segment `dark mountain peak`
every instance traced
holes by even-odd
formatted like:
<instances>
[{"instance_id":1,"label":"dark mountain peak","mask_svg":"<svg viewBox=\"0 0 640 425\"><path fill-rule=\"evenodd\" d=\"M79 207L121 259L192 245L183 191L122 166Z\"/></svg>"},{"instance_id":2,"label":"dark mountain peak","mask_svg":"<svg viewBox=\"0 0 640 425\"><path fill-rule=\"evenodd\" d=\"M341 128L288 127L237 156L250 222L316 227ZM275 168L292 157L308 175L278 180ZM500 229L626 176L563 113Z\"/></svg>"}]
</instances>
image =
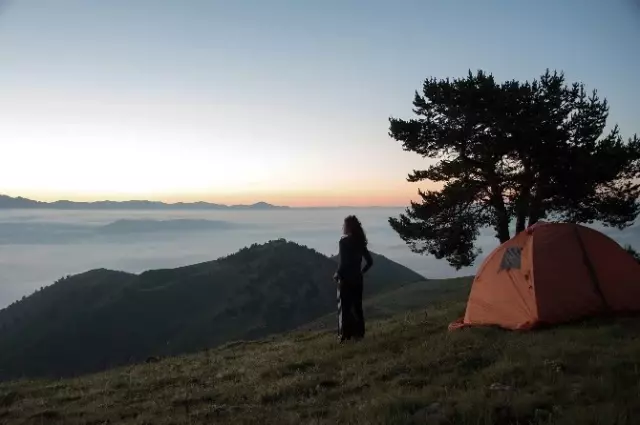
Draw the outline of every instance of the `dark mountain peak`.
<instances>
[{"instance_id":1,"label":"dark mountain peak","mask_svg":"<svg viewBox=\"0 0 640 425\"><path fill-rule=\"evenodd\" d=\"M241 252L264 252L270 250L293 249L302 249L309 250L309 248L292 241L282 238L277 239L273 239L263 243L255 243L249 246L242 248L235 253L230 254L229 258Z\"/></svg>"},{"instance_id":2,"label":"dark mountain peak","mask_svg":"<svg viewBox=\"0 0 640 425\"><path fill-rule=\"evenodd\" d=\"M62 279L76 279L80 280L109 278L114 277L135 276L135 274L125 272L121 271L104 268L96 268L85 272L74 275L70 275Z\"/></svg>"},{"instance_id":3,"label":"dark mountain peak","mask_svg":"<svg viewBox=\"0 0 640 425\"><path fill-rule=\"evenodd\" d=\"M327 257L313 249L295 242L281 238L268 241L260 244L256 243L241 249L234 253L217 260L222 263L230 262L233 263L248 263L258 261L262 263L281 264L286 267L288 263L316 257L325 261L329 259Z\"/></svg>"}]
</instances>

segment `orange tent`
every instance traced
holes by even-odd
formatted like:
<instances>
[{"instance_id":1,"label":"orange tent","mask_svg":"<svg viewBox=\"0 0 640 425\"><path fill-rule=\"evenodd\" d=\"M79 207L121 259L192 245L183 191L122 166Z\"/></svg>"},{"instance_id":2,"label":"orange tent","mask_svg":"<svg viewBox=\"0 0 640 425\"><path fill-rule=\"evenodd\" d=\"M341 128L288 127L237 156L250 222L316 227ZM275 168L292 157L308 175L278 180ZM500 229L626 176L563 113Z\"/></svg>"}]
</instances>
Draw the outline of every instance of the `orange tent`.
<instances>
[{"instance_id":1,"label":"orange tent","mask_svg":"<svg viewBox=\"0 0 640 425\"><path fill-rule=\"evenodd\" d=\"M464 317L450 325L449 330L472 325L495 325L509 329L529 329L541 325L548 325L599 314L640 311L640 264L615 241L598 231L581 225L562 223L541 223L529 227L498 247L487 257L478 270L472 285Z\"/></svg>"}]
</instances>

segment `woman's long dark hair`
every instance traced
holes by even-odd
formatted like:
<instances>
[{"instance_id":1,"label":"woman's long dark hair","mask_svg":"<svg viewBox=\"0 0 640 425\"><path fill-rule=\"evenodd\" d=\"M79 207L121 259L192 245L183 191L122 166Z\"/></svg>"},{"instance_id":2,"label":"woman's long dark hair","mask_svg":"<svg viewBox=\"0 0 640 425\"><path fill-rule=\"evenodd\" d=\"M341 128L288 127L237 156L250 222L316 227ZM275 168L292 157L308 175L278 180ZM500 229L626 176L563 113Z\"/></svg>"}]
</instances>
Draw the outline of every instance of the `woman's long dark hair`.
<instances>
[{"instance_id":1,"label":"woman's long dark hair","mask_svg":"<svg viewBox=\"0 0 640 425\"><path fill-rule=\"evenodd\" d=\"M368 242L367 238L361 223L355 215L348 215L344 220L346 232L356 239L363 247L367 246Z\"/></svg>"}]
</instances>

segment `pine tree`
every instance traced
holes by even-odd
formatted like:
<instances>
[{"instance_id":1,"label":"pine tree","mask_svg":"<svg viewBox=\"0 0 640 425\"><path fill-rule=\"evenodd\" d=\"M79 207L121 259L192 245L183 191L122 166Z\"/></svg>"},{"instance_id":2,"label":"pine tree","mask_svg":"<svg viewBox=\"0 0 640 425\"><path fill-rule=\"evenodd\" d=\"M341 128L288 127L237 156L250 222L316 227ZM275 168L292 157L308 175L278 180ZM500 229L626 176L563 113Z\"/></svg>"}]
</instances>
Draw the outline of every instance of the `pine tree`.
<instances>
[{"instance_id":1,"label":"pine tree","mask_svg":"<svg viewBox=\"0 0 640 425\"><path fill-rule=\"evenodd\" d=\"M459 79L426 79L420 95L417 91L413 102L415 118L406 120L390 117L390 136L401 142L404 150L412 151L437 162L424 170L415 170L407 176L410 182L429 181L442 184L442 190L419 191L422 201L413 203L399 218L389 218L389 223L414 252L434 255L438 259L445 258L456 269L473 264L480 252L475 243L480 229L487 226L495 229L498 240L503 243L510 238L510 224L515 222L516 233L539 220L591 223L595 221L622 229L630 225L639 214L640 140L636 135L624 142L617 126L605 134L609 109L607 101L599 98L595 90L589 95L581 83L565 84L564 74L547 70L539 80L520 82L514 80L500 83L482 70Z\"/></svg>"}]
</instances>

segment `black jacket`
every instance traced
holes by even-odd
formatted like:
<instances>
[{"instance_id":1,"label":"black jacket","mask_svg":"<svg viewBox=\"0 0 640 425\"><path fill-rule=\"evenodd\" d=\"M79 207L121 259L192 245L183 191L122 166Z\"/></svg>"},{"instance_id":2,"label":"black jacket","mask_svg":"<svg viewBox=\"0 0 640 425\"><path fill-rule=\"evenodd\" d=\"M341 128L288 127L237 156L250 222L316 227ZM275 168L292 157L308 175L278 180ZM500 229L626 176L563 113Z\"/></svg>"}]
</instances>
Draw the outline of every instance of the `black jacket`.
<instances>
[{"instance_id":1,"label":"black jacket","mask_svg":"<svg viewBox=\"0 0 640 425\"><path fill-rule=\"evenodd\" d=\"M348 280L351 278L358 277L367 272L373 264L373 260L366 246L360 243L354 238L348 235L341 238L339 244L339 265L336 273L339 280ZM362 269L362 263L363 257L366 262L365 267Z\"/></svg>"}]
</instances>

